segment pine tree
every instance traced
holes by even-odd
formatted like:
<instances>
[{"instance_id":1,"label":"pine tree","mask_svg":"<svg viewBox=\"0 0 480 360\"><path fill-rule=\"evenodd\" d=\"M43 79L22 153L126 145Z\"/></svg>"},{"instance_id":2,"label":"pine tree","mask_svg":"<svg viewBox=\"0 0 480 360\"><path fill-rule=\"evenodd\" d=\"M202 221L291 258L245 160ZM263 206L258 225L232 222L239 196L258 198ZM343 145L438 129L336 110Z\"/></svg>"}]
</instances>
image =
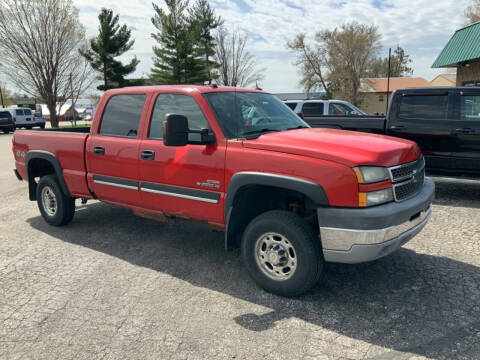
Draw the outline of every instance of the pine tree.
<instances>
[{"instance_id":1,"label":"pine tree","mask_svg":"<svg viewBox=\"0 0 480 360\"><path fill-rule=\"evenodd\" d=\"M139 61L135 56L126 66L120 61L114 59L123 54L132 48L134 44L134 40L130 40L131 36L131 31L125 24L121 26L118 24L119 20L119 15L114 15L111 9L102 8L98 18L100 23L98 36L90 40L90 49L84 50L80 52L90 63L93 69L101 73L98 78L104 82L97 88L104 91L113 88L127 86L129 81L124 78L135 71Z\"/></svg>"},{"instance_id":2,"label":"pine tree","mask_svg":"<svg viewBox=\"0 0 480 360\"><path fill-rule=\"evenodd\" d=\"M211 79L215 75L211 72L219 66L216 62L211 60L215 54L215 39L211 32L223 24L223 20L219 17L216 16L214 11L210 6L208 0L198 0L189 11L190 15L190 22L192 26L194 35L196 39L195 55L203 59L204 63L203 65L207 79Z\"/></svg>"},{"instance_id":3,"label":"pine tree","mask_svg":"<svg viewBox=\"0 0 480 360\"><path fill-rule=\"evenodd\" d=\"M151 36L157 41L158 45L153 47L153 51L155 55L150 77L153 83L162 84L173 84L202 83L208 79L208 74L202 53L199 49L198 21L192 21L192 18L188 16L188 0L165 0L168 11L168 13L154 3L152 4L155 11L155 14L151 21L158 31Z\"/></svg>"}]
</instances>

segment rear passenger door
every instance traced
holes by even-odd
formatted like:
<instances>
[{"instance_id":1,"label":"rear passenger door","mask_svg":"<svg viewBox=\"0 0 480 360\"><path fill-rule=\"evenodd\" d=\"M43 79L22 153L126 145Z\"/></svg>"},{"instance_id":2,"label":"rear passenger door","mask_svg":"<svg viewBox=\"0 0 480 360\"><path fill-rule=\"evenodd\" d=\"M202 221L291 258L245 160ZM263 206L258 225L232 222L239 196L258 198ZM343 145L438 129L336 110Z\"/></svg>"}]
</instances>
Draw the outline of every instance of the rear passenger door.
<instances>
[{"instance_id":1,"label":"rear passenger door","mask_svg":"<svg viewBox=\"0 0 480 360\"><path fill-rule=\"evenodd\" d=\"M447 91L426 93L406 92L397 95L387 121L387 134L393 136L408 139L417 143L423 152L426 162L426 167L431 170L449 170L453 168L452 156L455 143L454 128L454 98Z\"/></svg>"},{"instance_id":2,"label":"rear passenger door","mask_svg":"<svg viewBox=\"0 0 480 360\"><path fill-rule=\"evenodd\" d=\"M459 171L464 172L480 172L480 89L468 89L461 91L458 95L457 103L459 103L458 110L458 114L456 118L454 129L456 140L456 145L454 151L454 168Z\"/></svg>"},{"instance_id":3,"label":"rear passenger door","mask_svg":"<svg viewBox=\"0 0 480 360\"><path fill-rule=\"evenodd\" d=\"M111 96L108 100L101 118L99 127L97 132L89 136L86 147L86 157L89 186L99 199L121 204L136 205L141 205L141 199L139 191L139 181L138 154L140 142L137 135L141 119L145 108L146 94L121 94Z\"/></svg>"},{"instance_id":4,"label":"rear passenger door","mask_svg":"<svg viewBox=\"0 0 480 360\"><path fill-rule=\"evenodd\" d=\"M163 126L167 114L174 114L183 115L187 117L190 130L211 129L204 112L196 99L189 95L176 93L159 93L155 100L148 132L140 147L140 162L141 194L144 206L152 210L190 218L195 218L217 223L223 223L223 204L225 156L226 145L216 133L216 144L204 145L189 144L182 147L173 147L165 146L163 142ZM200 141L200 134L190 134L188 138L192 141Z\"/></svg>"}]
</instances>

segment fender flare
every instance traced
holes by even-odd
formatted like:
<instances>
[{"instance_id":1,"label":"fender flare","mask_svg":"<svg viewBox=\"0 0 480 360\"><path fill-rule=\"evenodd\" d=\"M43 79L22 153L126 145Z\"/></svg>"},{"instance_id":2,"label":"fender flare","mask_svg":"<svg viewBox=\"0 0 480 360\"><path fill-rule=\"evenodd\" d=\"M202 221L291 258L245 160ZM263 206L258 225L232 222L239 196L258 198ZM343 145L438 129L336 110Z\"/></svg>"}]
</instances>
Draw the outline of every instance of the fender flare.
<instances>
[{"instance_id":1,"label":"fender flare","mask_svg":"<svg viewBox=\"0 0 480 360\"><path fill-rule=\"evenodd\" d=\"M31 201L36 200L36 183L33 177L30 173L30 161L36 159L42 159L48 161L53 167L58 180L60 186L65 195L71 196L67 186L64 180L63 174L63 170L57 157L52 153L46 151L38 150L33 150L28 152L26 156L25 165L26 173L29 184L29 197Z\"/></svg>"},{"instance_id":2,"label":"fender flare","mask_svg":"<svg viewBox=\"0 0 480 360\"><path fill-rule=\"evenodd\" d=\"M231 223L231 219L233 208L233 204L236 194L242 187L250 185L264 185L296 191L303 194L312 200L316 205L324 207L329 205L328 199L322 186L308 180L291 176L262 172L239 172L234 174L230 181L226 195L224 213L226 221L225 240L225 245L226 249L230 249L234 240L235 234L232 234Z\"/></svg>"}]
</instances>

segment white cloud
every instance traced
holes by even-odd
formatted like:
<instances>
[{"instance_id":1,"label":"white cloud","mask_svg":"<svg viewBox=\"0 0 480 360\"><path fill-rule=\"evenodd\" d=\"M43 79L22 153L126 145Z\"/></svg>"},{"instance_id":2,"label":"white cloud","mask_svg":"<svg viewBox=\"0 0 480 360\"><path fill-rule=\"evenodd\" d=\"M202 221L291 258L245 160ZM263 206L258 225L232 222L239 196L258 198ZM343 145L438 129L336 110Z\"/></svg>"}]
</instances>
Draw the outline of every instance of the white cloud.
<instances>
[{"instance_id":1,"label":"white cloud","mask_svg":"<svg viewBox=\"0 0 480 360\"><path fill-rule=\"evenodd\" d=\"M326 1L286 0L211 0L212 7L224 18L227 26L245 31L252 35L249 44L249 51L256 55L260 66L266 68L266 77L261 86L268 91L277 92L289 92L300 91L296 69L293 65L294 56L285 49L286 42L300 32L312 35L318 30L331 29L343 23L353 21L378 26L385 49L393 48L398 44L403 47L413 60L414 75L431 79L444 70L429 68L454 31L464 24L463 11L469 1L432 0L397 0L393 1L377 0L356 0L348 1L330 0ZM152 61L152 46L154 42L150 35L155 30L150 20L153 14L151 1L143 0L73 0L80 11L80 19L85 25L90 36L95 34L98 23L97 16L101 6L111 8L120 15L120 21L132 28L132 32L136 41L133 50L125 55L125 59L130 59L135 53L141 61L136 75L148 74ZM164 1L155 1L160 4Z\"/></svg>"}]
</instances>

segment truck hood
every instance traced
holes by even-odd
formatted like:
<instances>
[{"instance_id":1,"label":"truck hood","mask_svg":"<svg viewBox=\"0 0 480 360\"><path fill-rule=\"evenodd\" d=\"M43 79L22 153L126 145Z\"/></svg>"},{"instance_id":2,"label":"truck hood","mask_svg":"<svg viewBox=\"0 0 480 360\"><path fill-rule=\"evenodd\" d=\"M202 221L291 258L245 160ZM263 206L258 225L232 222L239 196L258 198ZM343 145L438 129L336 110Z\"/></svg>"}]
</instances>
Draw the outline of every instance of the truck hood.
<instances>
[{"instance_id":1,"label":"truck hood","mask_svg":"<svg viewBox=\"0 0 480 360\"><path fill-rule=\"evenodd\" d=\"M419 147L412 141L381 135L332 129L306 128L265 134L254 140L244 140L243 147L269 151L273 151L311 157L336 162L351 167L362 165L384 166L388 167L416 160L421 154Z\"/></svg>"}]
</instances>

